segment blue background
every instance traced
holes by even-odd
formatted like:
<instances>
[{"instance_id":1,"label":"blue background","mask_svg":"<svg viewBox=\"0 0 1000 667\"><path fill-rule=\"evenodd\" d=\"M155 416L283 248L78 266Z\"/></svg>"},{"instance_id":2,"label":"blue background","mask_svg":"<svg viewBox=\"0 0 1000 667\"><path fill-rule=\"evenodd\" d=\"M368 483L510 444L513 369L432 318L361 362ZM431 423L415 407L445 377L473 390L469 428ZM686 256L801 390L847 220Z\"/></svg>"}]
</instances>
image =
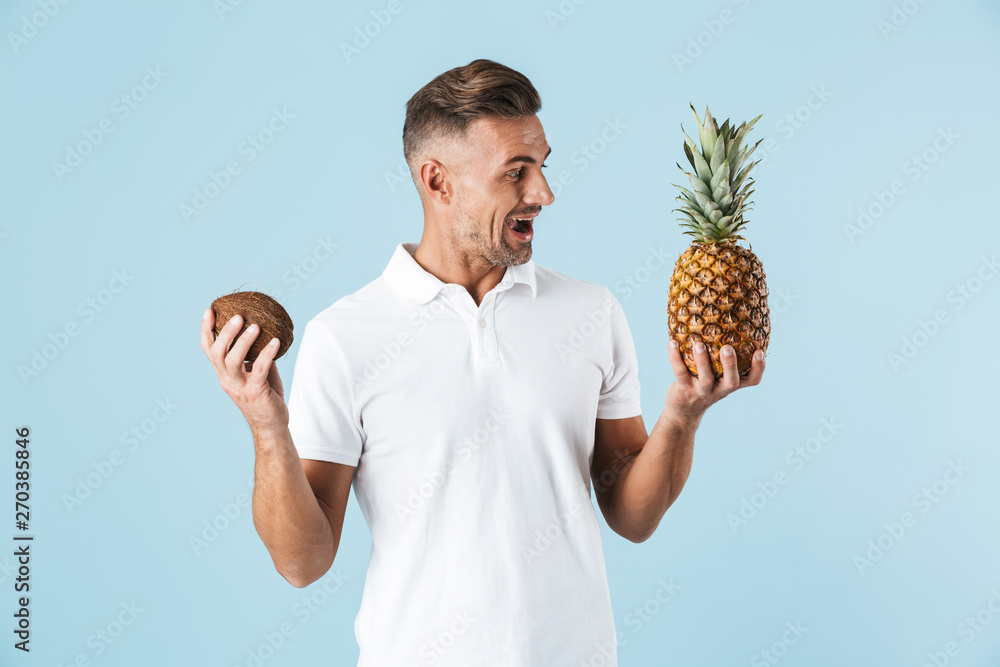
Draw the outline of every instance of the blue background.
<instances>
[{"instance_id":1,"label":"blue background","mask_svg":"<svg viewBox=\"0 0 1000 667\"><path fill-rule=\"evenodd\" d=\"M486 3L400 1L343 3L246 1L224 10L212 2L3 2L0 65L2 152L0 255L4 319L2 504L12 515L14 428L32 430L32 653L12 650L13 556L0 556L1 664L252 665L263 644L263 665L355 665L354 628L371 543L353 493L336 564L341 583L295 590L276 573L249 515L254 450L246 422L222 390L198 343L201 313L214 298L251 281L281 299L299 328L332 302L378 277L398 242L420 240L423 219L413 184L398 174L405 101L436 74L484 56L526 73L542 95L541 119L553 152L546 172L558 196L537 222L533 258L539 265L611 287L625 308L638 352L644 419L651 429L673 377L666 355L666 289L674 259L688 243L673 215L684 127L695 130L688 103L738 121L764 114L749 138L765 138L747 235L767 272L773 328L764 382L712 406L701 424L689 483L652 538L636 546L602 527L622 665L764 665L766 648L784 665L923 665L954 641L950 665L1000 665L1000 619L986 606L1000 588L996 427L1000 277L992 267L1000 242L994 214L999 5L982 1L615 3L600 0ZM180 211L232 159L240 169L197 216ZM242 142L268 126L277 110L293 116L252 159ZM80 142L96 144L74 169L57 167ZM288 388L297 348L277 362ZM271 652L265 641L284 624L293 631ZM116 633L119 616L132 622L107 644L97 631ZM788 452L820 445L808 462ZM176 407L158 423L157 401ZM662 582L680 587L665 603ZM980 612L979 631L964 624Z\"/></svg>"}]
</instances>

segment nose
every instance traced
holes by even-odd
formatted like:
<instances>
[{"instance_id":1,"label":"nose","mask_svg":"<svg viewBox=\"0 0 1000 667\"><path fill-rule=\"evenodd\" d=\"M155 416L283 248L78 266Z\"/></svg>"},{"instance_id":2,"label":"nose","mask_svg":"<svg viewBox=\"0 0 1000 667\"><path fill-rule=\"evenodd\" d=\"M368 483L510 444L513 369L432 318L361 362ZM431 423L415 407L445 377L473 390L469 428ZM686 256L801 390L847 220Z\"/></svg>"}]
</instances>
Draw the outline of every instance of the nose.
<instances>
[{"instance_id":1,"label":"nose","mask_svg":"<svg viewBox=\"0 0 1000 667\"><path fill-rule=\"evenodd\" d=\"M524 198L526 203L530 205L536 205L547 206L554 202L554 195L549 187L546 179L539 168L536 174L527 187Z\"/></svg>"}]
</instances>

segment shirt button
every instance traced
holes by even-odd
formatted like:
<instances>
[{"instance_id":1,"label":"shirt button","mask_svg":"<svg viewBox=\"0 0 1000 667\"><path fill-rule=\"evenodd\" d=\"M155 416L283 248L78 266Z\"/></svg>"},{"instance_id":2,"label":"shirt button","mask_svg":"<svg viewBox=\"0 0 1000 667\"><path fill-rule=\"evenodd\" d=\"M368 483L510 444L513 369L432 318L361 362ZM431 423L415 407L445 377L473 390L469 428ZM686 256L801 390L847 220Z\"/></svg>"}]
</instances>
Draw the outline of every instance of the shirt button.
<instances>
[{"instance_id":1,"label":"shirt button","mask_svg":"<svg viewBox=\"0 0 1000 667\"><path fill-rule=\"evenodd\" d=\"M485 320L481 319L479 321L479 326L481 327L485 327L486 325Z\"/></svg>"}]
</instances>

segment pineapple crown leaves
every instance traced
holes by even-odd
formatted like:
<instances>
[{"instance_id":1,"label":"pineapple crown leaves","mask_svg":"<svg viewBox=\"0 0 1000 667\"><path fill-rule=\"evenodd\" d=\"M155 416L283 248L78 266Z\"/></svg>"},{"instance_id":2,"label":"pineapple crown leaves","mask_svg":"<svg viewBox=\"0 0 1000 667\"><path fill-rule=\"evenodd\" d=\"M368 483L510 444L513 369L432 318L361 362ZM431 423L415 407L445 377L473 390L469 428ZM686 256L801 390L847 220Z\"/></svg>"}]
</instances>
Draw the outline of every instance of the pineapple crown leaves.
<instances>
[{"instance_id":1,"label":"pineapple crown leaves","mask_svg":"<svg viewBox=\"0 0 1000 667\"><path fill-rule=\"evenodd\" d=\"M685 138L684 152L694 172L687 171L677 163L691 185L691 191L677 184L682 194L675 198L683 203L681 208L673 209L682 215L677 219L685 229L684 233L693 236L698 243L715 243L728 239L745 239L737 234L746 224L744 213L751 210L753 202L748 198L753 192L753 180L748 174L760 161L745 162L762 140L750 146L743 145L746 136L763 114L736 127L727 119L720 128L706 106L704 122L691 104L691 109L697 125L700 146L681 128Z\"/></svg>"}]
</instances>

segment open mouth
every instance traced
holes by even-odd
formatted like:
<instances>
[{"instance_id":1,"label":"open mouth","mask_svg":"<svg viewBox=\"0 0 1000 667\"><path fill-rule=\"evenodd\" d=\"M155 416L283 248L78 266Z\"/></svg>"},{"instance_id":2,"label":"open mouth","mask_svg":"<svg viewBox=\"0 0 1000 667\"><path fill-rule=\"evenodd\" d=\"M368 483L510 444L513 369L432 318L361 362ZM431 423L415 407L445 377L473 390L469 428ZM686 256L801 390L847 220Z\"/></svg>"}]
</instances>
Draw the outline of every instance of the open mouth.
<instances>
[{"instance_id":1,"label":"open mouth","mask_svg":"<svg viewBox=\"0 0 1000 667\"><path fill-rule=\"evenodd\" d=\"M512 217L505 219L505 224L512 232L515 237L522 241L530 241L533 236L533 230L532 225L534 216L526 218Z\"/></svg>"}]
</instances>

